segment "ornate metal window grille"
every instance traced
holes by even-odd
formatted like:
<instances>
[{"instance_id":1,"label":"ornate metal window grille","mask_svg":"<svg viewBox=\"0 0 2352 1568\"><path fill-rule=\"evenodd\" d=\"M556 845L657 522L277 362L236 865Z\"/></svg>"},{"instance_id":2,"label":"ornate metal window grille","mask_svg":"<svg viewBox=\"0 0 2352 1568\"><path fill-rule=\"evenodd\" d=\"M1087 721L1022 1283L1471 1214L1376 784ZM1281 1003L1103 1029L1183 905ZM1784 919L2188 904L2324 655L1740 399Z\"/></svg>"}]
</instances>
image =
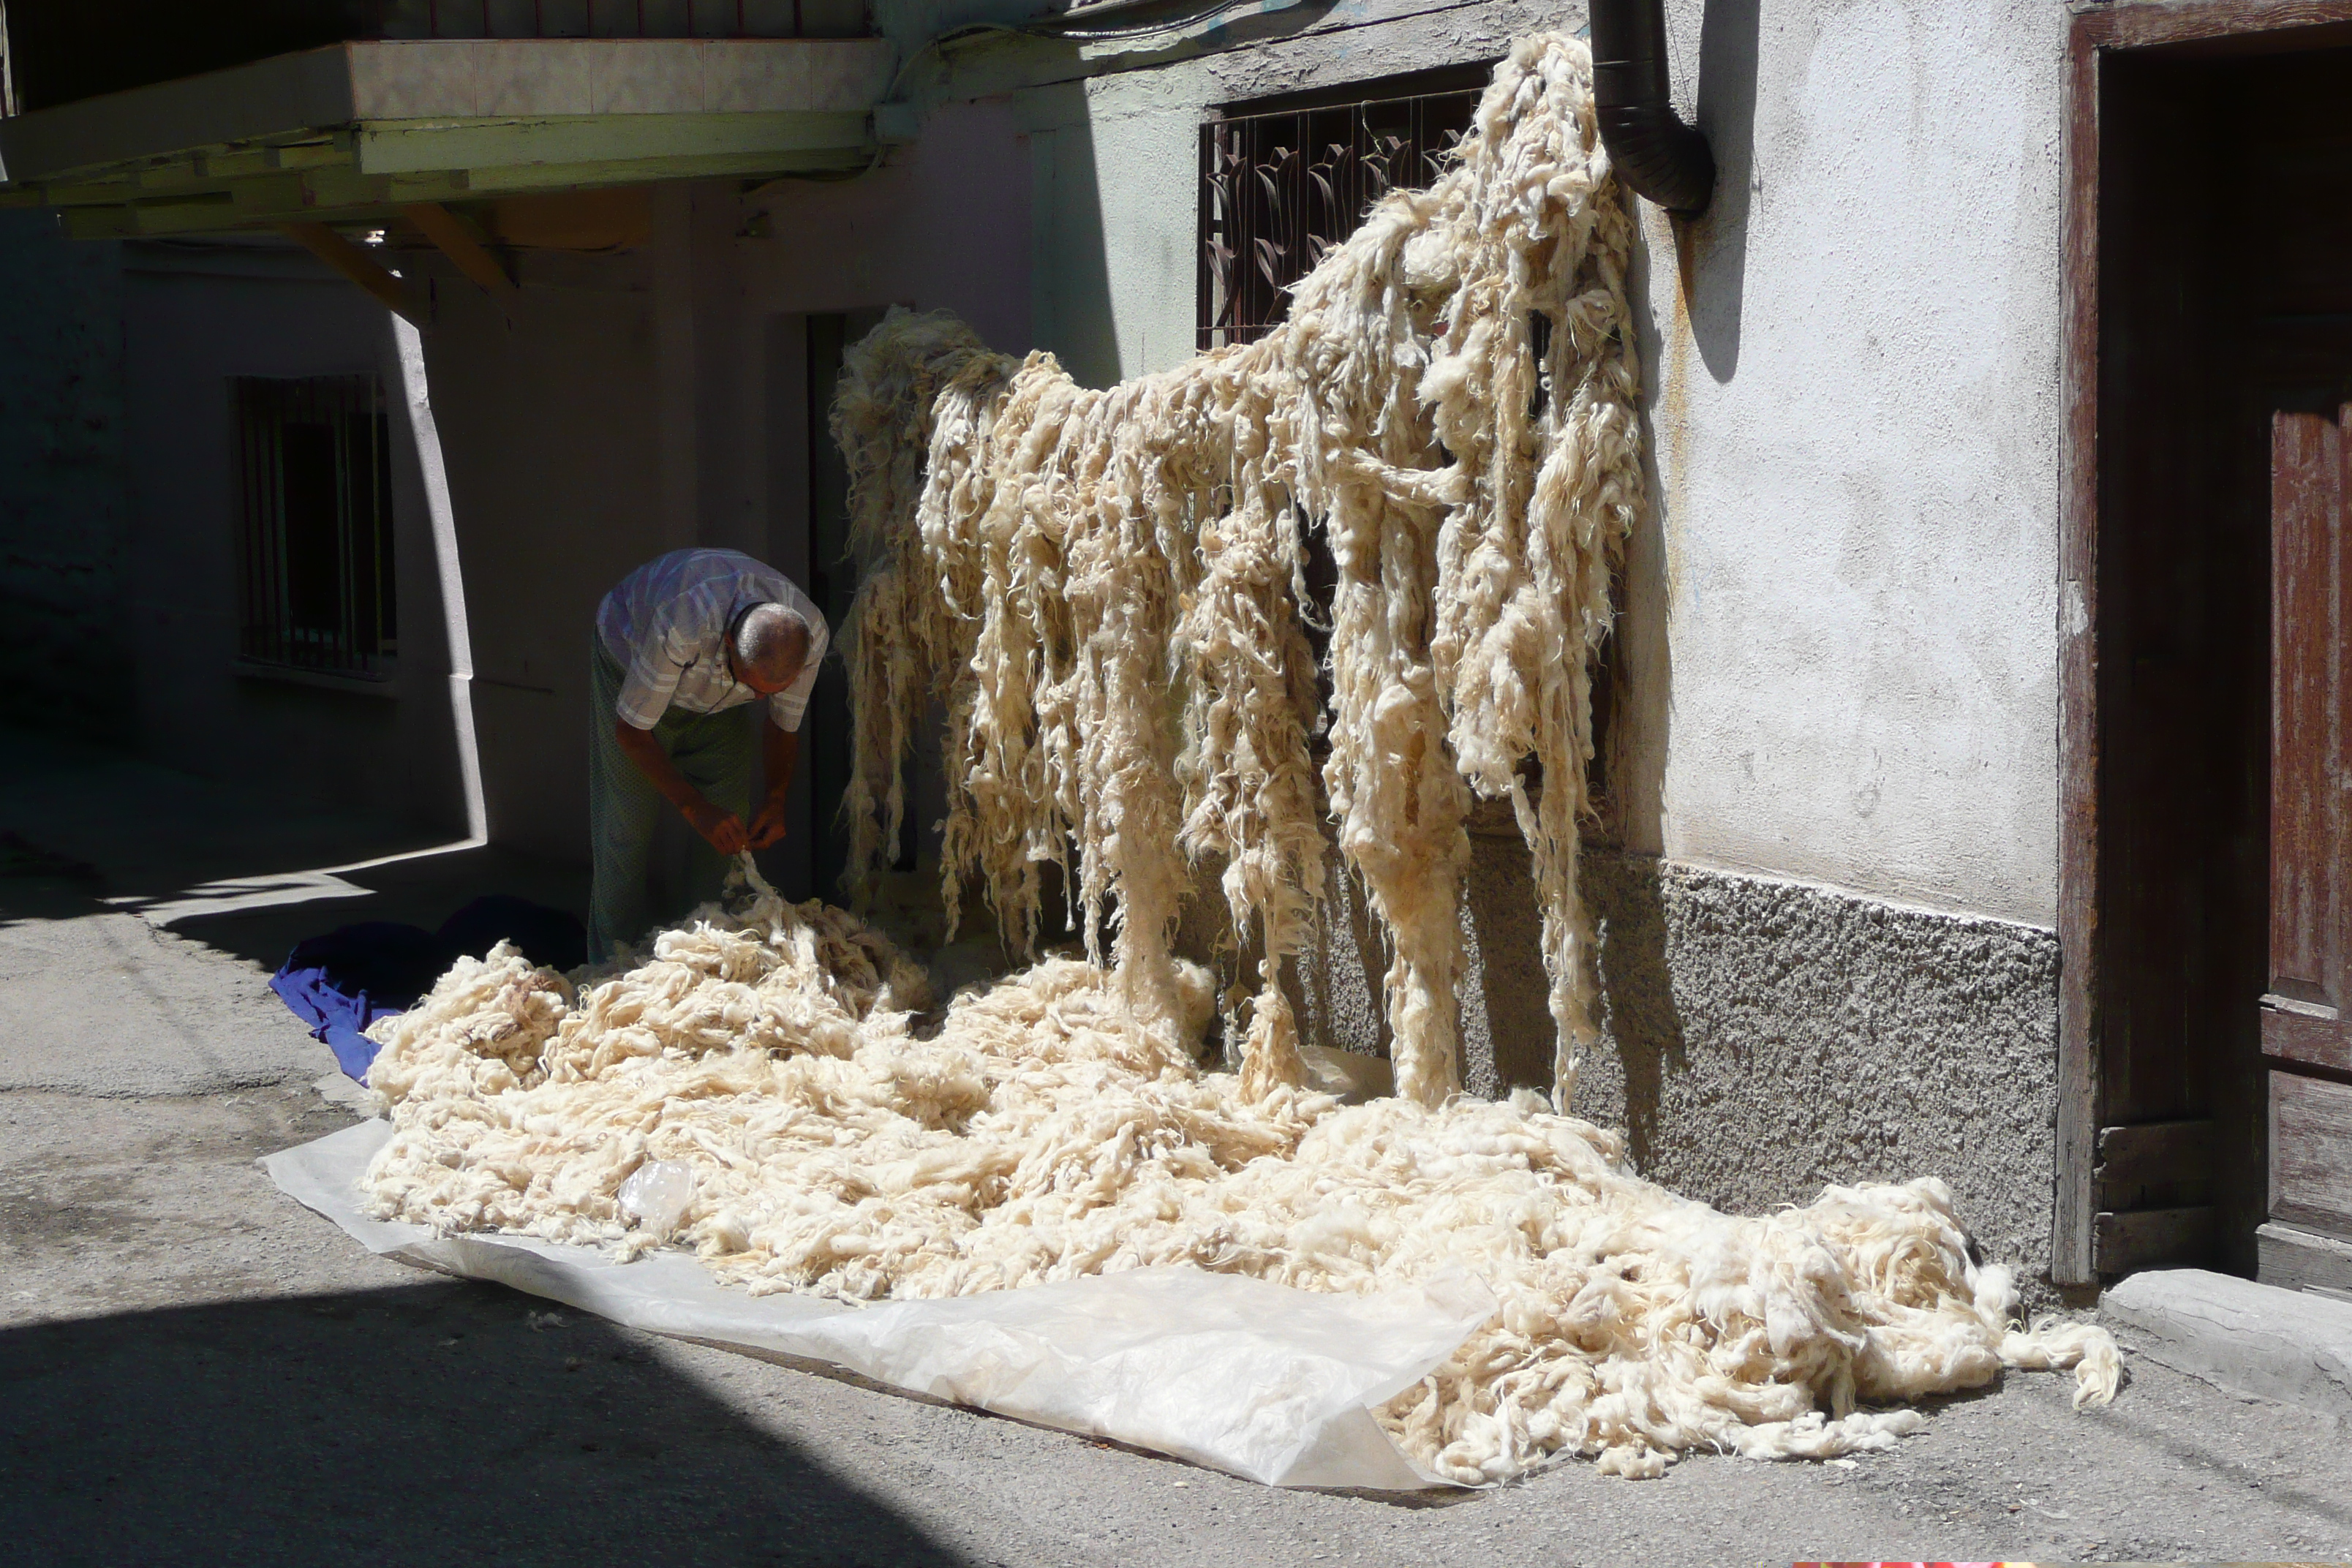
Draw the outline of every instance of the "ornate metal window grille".
<instances>
[{"instance_id":1,"label":"ornate metal window grille","mask_svg":"<svg viewBox=\"0 0 2352 1568\"><path fill-rule=\"evenodd\" d=\"M299 379L235 378L232 382L242 484L243 608L238 651L244 659L268 665L373 679L389 678L396 647L388 411L376 378L360 375Z\"/></svg>"},{"instance_id":2,"label":"ornate metal window grille","mask_svg":"<svg viewBox=\"0 0 2352 1568\"><path fill-rule=\"evenodd\" d=\"M1391 188L1424 185L1437 175L1444 154L1469 127L1480 92L1478 86L1223 114L1202 126L1197 347L1205 349L1256 340L1284 320L1294 286L1330 247L1352 233L1380 197ZM1442 74L1484 83L1486 67ZM1428 73L1388 85L1435 86Z\"/></svg>"}]
</instances>

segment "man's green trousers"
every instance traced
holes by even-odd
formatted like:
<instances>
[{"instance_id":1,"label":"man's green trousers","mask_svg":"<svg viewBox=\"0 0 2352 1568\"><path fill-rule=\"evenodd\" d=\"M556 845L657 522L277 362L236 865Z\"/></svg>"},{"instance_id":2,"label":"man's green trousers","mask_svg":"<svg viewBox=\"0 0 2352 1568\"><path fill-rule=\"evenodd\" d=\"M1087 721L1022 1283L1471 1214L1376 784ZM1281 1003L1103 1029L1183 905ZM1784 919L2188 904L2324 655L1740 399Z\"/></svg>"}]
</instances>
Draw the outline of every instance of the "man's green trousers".
<instances>
[{"instance_id":1,"label":"man's green trousers","mask_svg":"<svg viewBox=\"0 0 2352 1568\"><path fill-rule=\"evenodd\" d=\"M590 815L593 880L588 937L591 961L604 962L621 947L641 940L656 921L673 920L696 905L719 896L729 862L691 829L685 897L673 907L656 909L648 885L656 828L664 813L676 811L614 740L615 707L626 674L598 635L592 633ZM749 822L753 779L757 764L756 705L705 714L671 708L650 731L683 776L715 805Z\"/></svg>"}]
</instances>

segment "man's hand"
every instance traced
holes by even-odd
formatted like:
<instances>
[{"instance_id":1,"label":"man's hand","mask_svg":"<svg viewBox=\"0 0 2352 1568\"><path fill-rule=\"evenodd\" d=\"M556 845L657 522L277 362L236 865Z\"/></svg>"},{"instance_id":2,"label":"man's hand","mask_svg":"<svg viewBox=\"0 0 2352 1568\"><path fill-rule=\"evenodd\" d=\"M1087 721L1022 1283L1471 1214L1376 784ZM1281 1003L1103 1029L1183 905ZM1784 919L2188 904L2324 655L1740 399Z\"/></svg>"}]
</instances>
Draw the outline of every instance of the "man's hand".
<instances>
[{"instance_id":1,"label":"man's hand","mask_svg":"<svg viewBox=\"0 0 2352 1568\"><path fill-rule=\"evenodd\" d=\"M781 792L769 795L752 821L749 832L749 846L754 849L764 849L782 840L787 836L786 800Z\"/></svg>"},{"instance_id":2,"label":"man's hand","mask_svg":"<svg viewBox=\"0 0 2352 1568\"><path fill-rule=\"evenodd\" d=\"M681 805L679 809L688 824L722 855L732 856L744 850L751 843L750 834L739 816L704 799Z\"/></svg>"}]
</instances>

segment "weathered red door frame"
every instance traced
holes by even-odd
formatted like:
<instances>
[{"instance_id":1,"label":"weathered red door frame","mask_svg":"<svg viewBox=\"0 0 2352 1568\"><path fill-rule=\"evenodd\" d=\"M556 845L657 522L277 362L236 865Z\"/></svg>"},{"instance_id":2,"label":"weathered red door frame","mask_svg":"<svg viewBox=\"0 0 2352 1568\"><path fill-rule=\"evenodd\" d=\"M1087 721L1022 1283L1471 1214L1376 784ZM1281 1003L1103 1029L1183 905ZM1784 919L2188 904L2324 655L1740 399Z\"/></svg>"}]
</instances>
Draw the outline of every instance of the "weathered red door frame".
<instances>
[{"instance_id":1,"label":"weathered red door frame","mask_svg":"<svg viewBox=\"0 0 2352 1568\"><path fill-rule=\"evenodd\" d=\"M2237 37L2258 48L2286 41L2251 36L2309 31L2288 47L2323 47L2352 42L2352 0L2109 0L2075 7L2067 46L2066 204L2063 218L2064 353L2060 561L2059 867L2058 929L2062 952L2055 1187L2051 1276L2057 1284L2094 1283L2095 1160L2099 1121L2099 1019L2096 1013L2099 715L2097 710L2098 636L2099 362L2098 233L2101 60L2109 52L2170 46L2226 47Z\"/></svg>"}]
</instances>

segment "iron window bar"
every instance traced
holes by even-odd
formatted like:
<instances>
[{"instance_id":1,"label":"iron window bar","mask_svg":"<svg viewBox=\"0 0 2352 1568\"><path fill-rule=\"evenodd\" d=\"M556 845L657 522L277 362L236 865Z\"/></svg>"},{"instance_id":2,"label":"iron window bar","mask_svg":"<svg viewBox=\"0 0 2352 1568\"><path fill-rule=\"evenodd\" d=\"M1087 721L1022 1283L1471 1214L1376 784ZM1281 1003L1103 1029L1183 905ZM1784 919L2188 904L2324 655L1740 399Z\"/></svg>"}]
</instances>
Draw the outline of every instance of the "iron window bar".
<instances>
[{"instance_id":1,"label":"iron window bar","mask_svg":"<svg viewBox=\"0 0 2352 1568\"><path fill-rule=\"evenodd\" d=\"M1286 318L1292 288L1331 247L1345 241L1389 189L1426 185L1443 170L1447 153L1470 126L1481 91L1464 89L1330 105L1223 115L1204 122L1201 133L1196 347L1203 350L1257 340Z\"/></svg>"}]
</instances>

